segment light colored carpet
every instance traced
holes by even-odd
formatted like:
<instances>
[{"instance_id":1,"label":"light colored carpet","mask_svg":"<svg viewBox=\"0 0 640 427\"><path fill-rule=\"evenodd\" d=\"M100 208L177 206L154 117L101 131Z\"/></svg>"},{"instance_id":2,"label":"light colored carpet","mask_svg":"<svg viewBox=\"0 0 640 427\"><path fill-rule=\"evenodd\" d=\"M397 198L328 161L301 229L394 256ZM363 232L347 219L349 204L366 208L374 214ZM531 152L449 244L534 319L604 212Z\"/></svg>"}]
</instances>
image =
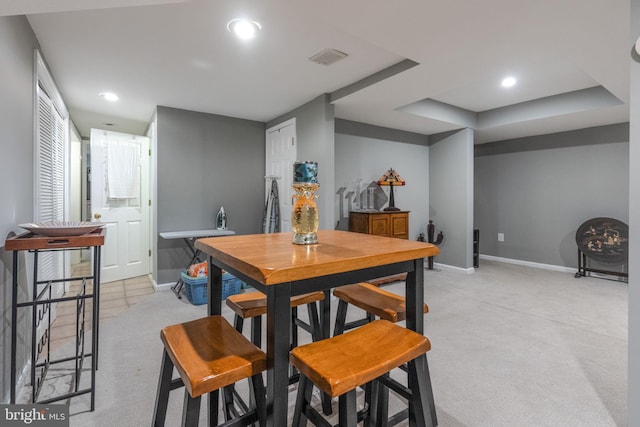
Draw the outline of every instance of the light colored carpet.
<instances>
[{"instance_id":1,"label":"light colored carpet","mask_svg":"<svg viewBox=\"0 0 640 427\"><path fill-rule=\"evenodd\" d=\"M440 426L448 427L471 426L625 426L627 422L627 285L621 282L591 278L574 279L573 274L554 272L485 261L474 274L468 275L453 270L425 271L425 295L431 311L426 317L425 333L433 343L428 356ZM158 332L163 326L204 316L207 308L176 299L170 291L161 291L143 298L123 313L101 323L100 366L97 376L96 411L88 412L88 395L71 399L71 426L145 426L151 422L162 350ZM181 411L182 391L172 392L167 425L178 425ZM401 294L404 285L394 284L387 288ZM225 315L231 320L231 313L225 310Z\"/></svg>"}]
</instances>

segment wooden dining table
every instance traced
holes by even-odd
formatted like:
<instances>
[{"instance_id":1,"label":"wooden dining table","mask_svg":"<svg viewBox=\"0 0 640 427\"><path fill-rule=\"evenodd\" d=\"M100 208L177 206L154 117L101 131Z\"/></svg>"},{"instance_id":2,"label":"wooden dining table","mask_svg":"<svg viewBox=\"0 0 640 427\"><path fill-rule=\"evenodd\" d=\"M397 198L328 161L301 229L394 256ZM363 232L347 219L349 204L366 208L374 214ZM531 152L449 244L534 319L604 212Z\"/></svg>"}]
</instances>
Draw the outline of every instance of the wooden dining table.
<instances>
[{"instance_id":1,"label":"wooden dining table","mask_svg":"<svg viewBox=\"0 0 640 427\"><path fill-rule=\"evenodd\" d=\"M308 245L292 244L292 232L268 234L240 235L197 239L195 247L209 256L208 314L212 315L221 314L222 306L222 270L229 272L266 295L267 301L266 351L267 355L267 425L275 427L287 426L289 361L289 332L291 326L290 305L290 296L317 291L324 291L326 296L323 302L320 316L323 338L330 337L330 290L335 287L402 273L406 273L406 327L423 334L424 272L424 258L440 254L439 248L429 243L334 230L318 230L318 244ZM417 375L409 375L409 388L414 389L419 387L424 401L420 409L419 418L426 419L431 416L435 421L435 411L431 391L418 371Z\"/></svg>"}]
</instances>

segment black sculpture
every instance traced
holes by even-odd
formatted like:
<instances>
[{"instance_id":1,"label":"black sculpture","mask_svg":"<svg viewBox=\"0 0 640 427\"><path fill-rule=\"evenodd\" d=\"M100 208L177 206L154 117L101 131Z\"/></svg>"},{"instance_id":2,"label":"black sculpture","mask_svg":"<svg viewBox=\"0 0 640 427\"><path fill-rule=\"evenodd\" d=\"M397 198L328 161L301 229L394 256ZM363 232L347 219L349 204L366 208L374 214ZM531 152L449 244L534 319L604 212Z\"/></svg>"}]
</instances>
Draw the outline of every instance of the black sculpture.
<instances>
[{"instance_id":1,"label":"black sculpture","mask_svg":"<svg viewBox=\"0 0 640 427\"><path fill-rule=\"evenodd\" d=\"M440 230L434 242L435 227L432 220L429 220L429 224L427 226L427 242L435 244L437 246L441 244L444 238L442 230L441 232ZM428 269L431 270L433 269L433 255L428 258ZM423 237L424 240L424 236Z\"/></svg>"}]
</instances>

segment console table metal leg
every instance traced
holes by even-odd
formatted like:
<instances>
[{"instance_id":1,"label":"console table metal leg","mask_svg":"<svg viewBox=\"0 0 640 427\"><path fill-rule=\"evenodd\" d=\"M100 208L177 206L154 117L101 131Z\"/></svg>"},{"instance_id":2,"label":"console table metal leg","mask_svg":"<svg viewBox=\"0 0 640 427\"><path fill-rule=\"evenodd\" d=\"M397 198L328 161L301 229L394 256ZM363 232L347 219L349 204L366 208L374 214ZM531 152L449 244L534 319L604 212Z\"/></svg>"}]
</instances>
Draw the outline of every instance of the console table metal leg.
<instances>
[{"instance_id":1,"label":"console table metal leg","mask_svg":"<svg viewBox=\"0 0 640 427\"><path fill-rule=\"evenodd\" d=\"M98 358L99 336L99 318L100 296L100 277L101 255L101 246L95 246L94 249L93 272L93 293L94 295L92 325L95 337L95 345L96 347L92 354L92 358L95 359L95 369L98 370Z\"/></svg>"},{"instance_id":2,"label":"console table metal leg","mask_svg":"<svg viewBox=\"0 0 640 427\"><path fill-rule=\"evenodd\" d=\"M16 358L17 338L17 309L18 277L18 252L13 250L13 262L12 269L13 274L12 281L12 299L11 342L11 360L10 362L11 366L10 379L11 383L10 398L10 404L16 404L16 368L17 362Z\"/></svg>"}]
</instances>

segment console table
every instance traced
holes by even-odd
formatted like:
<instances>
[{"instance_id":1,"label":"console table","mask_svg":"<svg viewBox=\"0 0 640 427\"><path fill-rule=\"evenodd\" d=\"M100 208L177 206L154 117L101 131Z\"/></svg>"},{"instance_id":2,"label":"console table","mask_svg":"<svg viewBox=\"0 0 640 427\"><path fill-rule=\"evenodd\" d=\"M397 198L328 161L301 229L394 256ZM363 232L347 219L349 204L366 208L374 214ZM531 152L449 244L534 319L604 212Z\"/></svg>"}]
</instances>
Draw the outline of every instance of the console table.
<instances>
[{"instance_id":1,"label":"console table","mask_svg":"<svg viewBox=\"0 0 640 427\"><path fill-rule=\"evenodd\" d=\"M92 412L95 407L95 374L98 365L100 272L100 262L101 248L104 244L106 229L101 228L83 235L59 237L48 237L28 232L5 240L5 249L13 252L11 356L11 377L10 404L16 404L17 368L17 333L18 309L31 308L31 339L27 341L31 344L31 369L32 403L47 403L59 401L87 393L91 393L90 406ZM51 280L42 280L38 278L38 257L42 252L77 250L93 247L93 268L91 276L73 277ZM50 341L51 333L51 305L64 301L76 301L76 332L75 343L76 347L74 356L52 360ZM65 362L75 362L72 392L39 400L39 394L51 365ZM19 251L27 251L33 254L33 281L31 295L26 301L18 301L18 255ZM62 284L78 280L81 286L75 295L54 297L52 293L52 285ZM91 374L90 387L80 390L80 379L83 369L83 362L87 357L91 357ZM85 324L87 313L88 300L94 300L90 314L92 328L90 353L85 347ZM37 339L37 329L45 329L41 339ZM44 309L38 313L40 305Z\"/></svg>"}]
</instances>

